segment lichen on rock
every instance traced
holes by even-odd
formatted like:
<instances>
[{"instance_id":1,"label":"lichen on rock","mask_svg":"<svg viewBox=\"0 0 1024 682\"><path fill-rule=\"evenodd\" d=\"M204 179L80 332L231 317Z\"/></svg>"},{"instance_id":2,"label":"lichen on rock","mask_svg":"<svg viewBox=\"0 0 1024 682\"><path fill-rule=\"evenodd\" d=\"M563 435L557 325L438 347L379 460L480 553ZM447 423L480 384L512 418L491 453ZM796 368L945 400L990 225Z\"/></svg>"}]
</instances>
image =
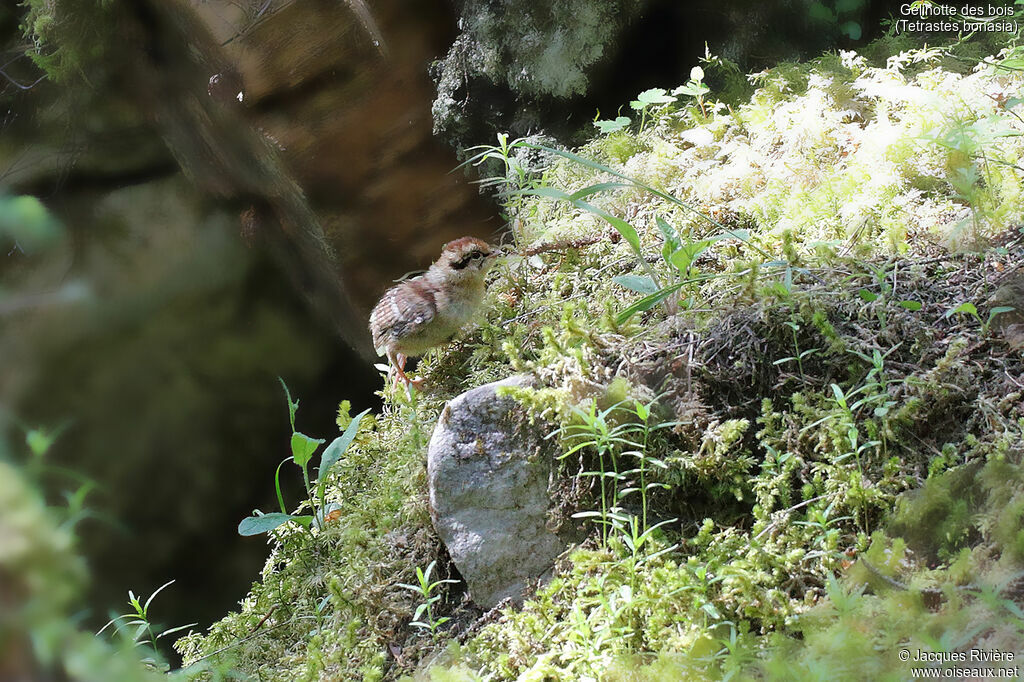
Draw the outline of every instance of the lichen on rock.
<instances>
[{"instance_id":1,"label":"lichen on rock","mask_svg":"<svg viewBox=\"0 0 1024 682\"><path fill-rule=\"evenodd\" d=\"M551 501L548 491L554 462L554 447L545 437L553 426L530 420L524 408L514 398L498 394L499 388L533 384L531 377L519 376L473 388L451 400L441 412L428 448L427 460L431 513L434 526L468 587L471 598L479 605L488 609L507 599L521 602L525 589L550 570L556 557L566 548L566 541L547 528Z\"/></svg>"},{"instance_id":2,"label":"lichen on rock","mask_svg":"<svg viewBox=\"0 0 1024 682\"><path fill-rule=\"evenodd\" d=\"M535 130L541 120L536 107L546 99L555 98L563 99L584 93L588 85L588 70L610 53L614 40L645 3L634 0L573 0L569 2L543 3L532 0L466 0L461 7L459 24L461 31L445 57L431 66L438 92L433 107L435 132L450 140L463 141L473 122L496 120L492 114L510 118L505 125L525 134L532 126ZM509 110L510 100L517 105Z\"/></svg>"}]
</instances>

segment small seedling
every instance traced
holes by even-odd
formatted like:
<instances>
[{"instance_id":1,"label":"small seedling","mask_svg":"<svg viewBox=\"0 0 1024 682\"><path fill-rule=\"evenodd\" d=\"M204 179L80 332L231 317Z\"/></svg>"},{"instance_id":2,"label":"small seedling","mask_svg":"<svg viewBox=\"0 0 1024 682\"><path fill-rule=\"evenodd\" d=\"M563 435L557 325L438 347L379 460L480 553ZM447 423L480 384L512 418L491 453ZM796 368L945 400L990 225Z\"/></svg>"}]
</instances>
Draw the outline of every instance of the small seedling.
<instances>
[{"instance_id":1,"label":"small seedling","mask_svg":"<svg viewBox=\"0 0 1024 682\"><path fill-rule=\"evenodd\" d=\"M647 121L648 112L657 106L676 102L676 96L668 95L665 89L661 88L652 88L640 93L637 97L637 99L630 102L630 106L641 114L640 132L643 132Z\"/></svg>"},{"instance_id":2,"label":"small seedling","mask_svg":"<svg viewBox=\"0 0 1024 682\"><path fill-rule=\"evenodd\" d=\"M411 625L422 630L429 630L432 635L436 634L437 629L451 618L445 617L435 618L433 612L433 606L442 599L441 595L434 592L443 584L456 584L460 581L449 579L444 579L431 582L430 579L437 560L430 562L425 571L419 567L416 567L417 585L399 583L398 586L419 595L423 600L416 609Z\"/></svg>"},{"instance_id":3,"label":"small seedling","mask_svg":"<svg viewBox=\"0 0 1024 682\"><path fill-rule=\"evenodd\" d=\"M672 91L672 95L684 95L693 97L701 110L702 116L707 117L707 112L704 101L704 96L711 91L703 82L704 76L704 71L700 66L695 66L691 69L689 81L685 85L678 87Z\"/></svg>"},{"instance_id":4,"label":"small seedling","mask_svg":"<svg viewBox=\"0 0 1024 682\"><path fill-rule=\"evenodd\" d=\"M991 327L993 320L999 315L1011 312L1017 309L1012 306L1001 306L993 307L989 312L987 320L983 321L975 305L970 302L965 302L954 308L946 311L943 317L948 318L956 314L968 315L974 318L981 326L983 334L987 334Z\"/></svg>"},{"instance_id":5,"label":"small seedling","mask_svg":"<svg viewBox=\"0 0 1024 682\"><path fill-rule=\"evenodd\" d=\"M368 409L353 417L341 436L328 445L322 454L315 488L311 483L308 466L313 454L326 440L312 438L296 430L295 419L299 404L298 400L293 401L285 382L279 378L285 393L288 404L290 425L292 429L291 444L291 455L280 462L275 472L275 486L280 512L264 513L257 510L253 515L242 520L238 527L238 533L243 536L250 536L268 532L286 523L292 521L308 529L314 522L322 528L326 512L331 511L325 508L326 477L330 469L345 453L357 435L361 419L369 413ZM294 514L287 511L280 483L281 468L287 461L292 461L302 469L303 480L307 494L307 503L314 513L309 515Z\"/></svg>"},{"instance_id":6,"label":"small seedling","mask_svg":"<svg viewBox=\"0 0 1024 682\"><path fill-rule=\"evenodd\" d=\"M157 650L157 641L166 636L194 627L198 623L192 623L167 629L156 634L154 625L150 619L149 609L155 597L166 588L176 581L172 580L167 582L154 591L144 603L132 590L128 590L129 604L134 611L113 617L95 634L100 635L108 628L113 625L117 633L125 637L136 647L147 647L151 649L150 656L142 660L151 667L158 667L159 654ZM130 628L134 628L134 632L127 632Z\"/></svg>"}]
</instances>

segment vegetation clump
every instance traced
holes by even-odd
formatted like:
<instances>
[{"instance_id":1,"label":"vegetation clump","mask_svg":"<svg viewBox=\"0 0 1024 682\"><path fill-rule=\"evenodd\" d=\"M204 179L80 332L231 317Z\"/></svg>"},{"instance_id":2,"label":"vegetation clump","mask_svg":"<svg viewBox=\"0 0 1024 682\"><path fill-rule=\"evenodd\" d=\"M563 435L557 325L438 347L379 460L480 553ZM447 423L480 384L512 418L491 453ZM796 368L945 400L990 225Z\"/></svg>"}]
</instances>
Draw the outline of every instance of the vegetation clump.
<instances>
[{"instance_id":1,"label":"vegetation clump","mask_svg":"<svg viewBox=\"0 0 1024 682\"><path fill-rule=\"evenodd\" d=\"M307 532L288 524L275 529L267 566L239 612L177 643L193 673L216 659L258 679L396 679L408 674L437 679L675 679L759 676L776 679L904 679L910 674L898 651L988 648L1019 652L1022 635L1024 364L1016 331L1022 256L1020 76L1008 51L954 71L947 51L920 49L896 53L877 67L852 52L755 74L756 91L745 105L720 104L694 71L687 89L641 97L643 119L610 125L575 153L507 138L480 153L493 159L529 147L543 167L506 163L505 196L518 252L493 279L482 326L419 365L429 390L419 395L385 389L385 412L365 421L325 480L333 520ZM522 606L482 614L469 601L429 523L425 485L425 436L446 400L469 388L522 370L536 374L540 387L513 391L532 413L558 425L551 435L561 455L557 512L592 526L591 538L562 557L553 578Z\"/></svg>"}]
</instances>

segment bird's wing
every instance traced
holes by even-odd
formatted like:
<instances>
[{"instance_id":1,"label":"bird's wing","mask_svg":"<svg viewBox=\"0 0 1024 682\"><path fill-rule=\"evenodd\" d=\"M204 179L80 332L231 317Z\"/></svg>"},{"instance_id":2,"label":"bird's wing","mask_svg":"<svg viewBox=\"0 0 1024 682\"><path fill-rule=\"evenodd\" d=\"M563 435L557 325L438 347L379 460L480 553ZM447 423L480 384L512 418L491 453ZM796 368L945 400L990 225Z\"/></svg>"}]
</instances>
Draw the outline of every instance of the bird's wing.
<instances>
[{"instance_id":1,"label":"bird's wing","mask_svg":"<svg viewBox=\"0 0 1024 682\"><path fill-rule=\"evenodd\" d=\"M436 317L436 302L432 289L420 281L415 279L388 290L371 313L371 328L374 333L374 345L380 353L392 342L416 334L431 322Z\"/></svg>"}]
</instances>

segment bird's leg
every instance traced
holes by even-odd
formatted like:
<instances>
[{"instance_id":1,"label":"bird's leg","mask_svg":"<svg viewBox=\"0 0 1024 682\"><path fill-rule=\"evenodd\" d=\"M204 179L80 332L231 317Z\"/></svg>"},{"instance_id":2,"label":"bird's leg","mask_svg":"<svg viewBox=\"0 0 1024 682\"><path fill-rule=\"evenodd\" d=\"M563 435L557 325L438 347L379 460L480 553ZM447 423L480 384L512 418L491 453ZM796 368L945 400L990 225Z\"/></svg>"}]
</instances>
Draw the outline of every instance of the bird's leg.
<instances>
[{"instance_id":1,"label":"bird's leg","mask_svg":"<svg viewBox=\"0 0 1024 682\"><path fill-rule=\"evenodd\" d=\"M423 382L422 378L411 379L404 371L404 366L407 360L407 356L401 353L389 353L388 356L390 362L396 373L396 382L401 381L404 383L407 389L414 388L418 390L422 388Z\"/></svg>"},{"instance_id":2,"label":"bird's leg","mask_svg":"<svg viewBox=\"0 0 1024 682\"><path fill-rule=\"evenodd\" d=\"M407 385L410 383L410 380L404 371L404 367L407 357L403 354L389 351L388 356L390 363L396 374L396 383L399 379Z\"/></svg>"},{"instance_id":3,"label":"bird's leg","mask_svg":"<svg viewBox=\"0 0 1024 682\"><path fill-rule=\"evenodd\" d=\"M410 387L414 388L418 391L422 390L423 380L421 377L413 378L408 377L408 375L404 373L404 365L408 357L402 354L398 354L399 364L399 372L402 378L406 383L407 389Z\"/></svg>"}]
</instances>

